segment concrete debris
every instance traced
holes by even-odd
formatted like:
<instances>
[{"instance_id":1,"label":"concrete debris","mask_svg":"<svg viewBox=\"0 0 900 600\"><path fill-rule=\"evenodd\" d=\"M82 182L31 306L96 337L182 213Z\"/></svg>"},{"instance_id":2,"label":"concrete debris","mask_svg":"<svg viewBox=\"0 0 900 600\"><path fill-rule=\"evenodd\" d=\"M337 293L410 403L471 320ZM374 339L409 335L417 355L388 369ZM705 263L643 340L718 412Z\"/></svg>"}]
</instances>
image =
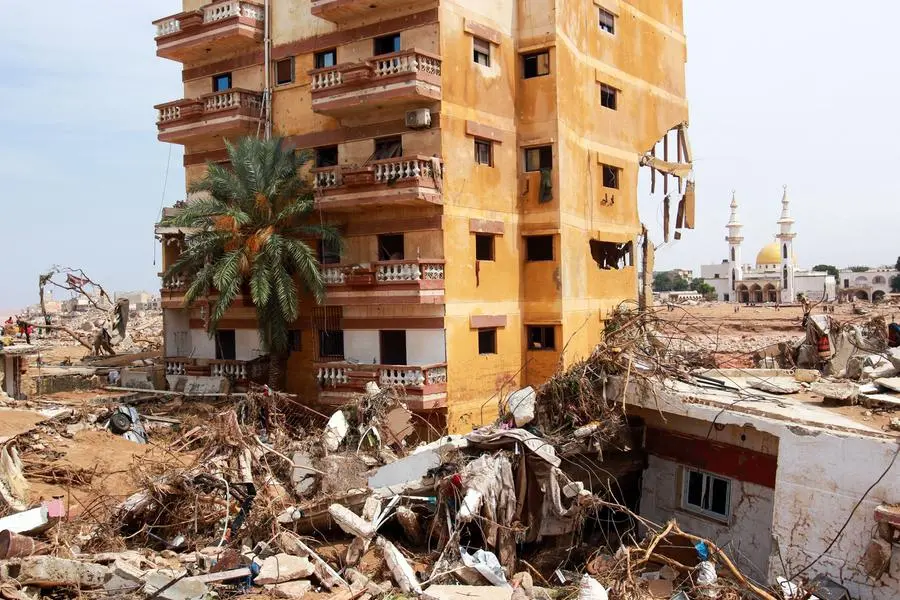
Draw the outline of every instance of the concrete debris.
<instances>
[{"instance_id":1,"label":"concrete debris","mask_svg":"<svg viewBox=\"0 0 900 600\"><path fill-rule=\"evenodd\" d=\"M253 581L258 585L276 584L308 578L314 574L314 568L309 559L305 557L300 557L282 553L265 559L261 564L259 573Z\"/></svg>"},{"instance_id":2,"label":"concrete debris","mask_svg":"<svg viewBox=\"0 0 900 600\"><path fill-rule=\"evenodd\" d=\"M274 597L289 600L301 600L308 592L312 590L313 585L311 581L305 580L300 580L265 586Z\"/></svg>"},{"instance_id":3,"label":"concrete debris","mask_svg":"<svg viewBox=\"0 0 900 600\"><path fill-rule=\"evenodd\" d=\"M421 597L424 600L509 600L512 598L513 588L504 589L491 586L453 585L432 585L425 589Z\"/></svg>"},{"instance_id":4,"label":"concrete debris","mask_svg":"<svg viewBox=\"0 0 900 600\"><path fill-rule=\"evenodd\" d=\"M170 571L162 569L150 572L144 576L145 583L142 590L145 595L164 600L203 600L209 592L208 586L204 582L184 576L184 574L177 575Z\"/></svg>"},{"instance_id":5,"label":"concrete debris","mask_svg":"<svg viewBox=\"0 0 900 600\"><path fill-rule=\"evenodd\" d=\"M23 558L19 561L14 578L20 585L31 585L43 588L66 587L74 587L84 589L97 589L102 587L110 574L110 570L102 565L48 556Z\"/></svg>"},{"instance_id":6,"label":"concrete debris","mask_svg":"<svg viewBox=\"0 0 900 600\"><path fill-rule=\"evenodd\" d=\"M765 379L752 379L749 384L751 388L773 394L794 394L800 392L803 388L798 384L791 382L784 382L780 381L776 383L768 381Z\"/></svg>"},{"instance_id":7,"label":"concrete debris","mask_svg":"<svg viewBox=\"0 0 900 600\"><path fill-rule=\"evenodd\" d=\"M323 444L328 451L333 452L337 450L345 438L349 430L349 426L346 418L342 411L336 411L331 417L326 425L323 437Z\"/></svg>"},{"instance_id":8,"label":"concrete debris","mask_svg":"<svg viewBox=\"0 0 900 600\"><path fill-rule=\"evenodd\" d=\"M810 391L815 394L819 395L826 399L839 401L845 403L854 404L858 398L859 394L859 387L851 382L839 382L819 381L810 385Z\"/></svg>"}]
</instances>

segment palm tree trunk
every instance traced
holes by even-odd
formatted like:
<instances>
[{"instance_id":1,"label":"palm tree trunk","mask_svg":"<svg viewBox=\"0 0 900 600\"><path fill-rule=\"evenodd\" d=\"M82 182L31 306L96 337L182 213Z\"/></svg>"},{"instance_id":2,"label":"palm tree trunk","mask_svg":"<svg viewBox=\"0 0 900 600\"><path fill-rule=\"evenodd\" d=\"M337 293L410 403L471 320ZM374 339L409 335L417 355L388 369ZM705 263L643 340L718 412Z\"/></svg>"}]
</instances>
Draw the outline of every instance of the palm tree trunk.
<instances>
[{"instance_id":1,"label":"palm tree trunk","mask_svg":"<svg viewBox=\"0 0 900 600\"><path fill-rule=\"evenodd\" d=\"M286 387L286 370L288 357L288 353L284 352L270 352L269 357L269 363L268 384L271 389L280 391L284 391Z\"/></svg>"}]
</instances>

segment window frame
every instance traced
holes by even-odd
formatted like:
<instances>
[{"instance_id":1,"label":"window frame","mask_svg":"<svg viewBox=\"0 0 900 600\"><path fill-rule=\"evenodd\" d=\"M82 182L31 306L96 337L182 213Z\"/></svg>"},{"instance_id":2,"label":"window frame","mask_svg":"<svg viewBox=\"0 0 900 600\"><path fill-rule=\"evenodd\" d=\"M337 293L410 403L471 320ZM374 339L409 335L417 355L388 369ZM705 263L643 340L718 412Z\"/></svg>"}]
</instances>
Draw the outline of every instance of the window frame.
<instances>
[{"instance_id":1,"label":"window frame","mask_svg":"<svg viewBox=\"0 0 900 600\"><path fill-rule=\"evenodd\" d=\"M342 259L342 248L339 246L336 248L328 244L324 238L318 238L316 245L316 252L320 265L331 265L340 264Z\"/></svg>"},{"instance_id":2,"label":"window frame","mask_svg":"<svg viewBox=\"0 0 900 600\"><path fill-rule=\"evenodd\" d=\"M377 234L376 238L378 258L378 262L383 262L401 260L405 260L405 234L401 232L399 233L391 233ZM399 237L401 258L391 258L391 255L386 254L386 247L382 242L388 239L393 242L397 242ZM386 256L386 258L381 257Z\"/></svg>"},{"instance_id":3,"label":"window frame","mask_svg":"<svg viewBox=\"0 0 900 600\"><path fill-rule=\"evenodd\" d=\"M315 168L324 168L336 166L339 164L339 153L337 145L333 145L329 146L324 146L313 148L314 156L314 164ZM324 164L320 157L320 153L324 151L330 151L334 149L334 162L331 164Z\"/></svg>"},{"instance_id":4,"label":"window frame","mask_svg":"<svg viewBox=\"0 0 900 600\"><path fill-rule=\"evenodd\" d=\"M553 170L553 145L543 145L541 146L537 146L527 147L523 149L524 168L524 172L542 172L544 169ZM537 160L538 164L537 168L529 168L529 155L537 151ZM545 157L549 159L549 166L545 166L544 161Z\"/></svg>"},{"instance_id":5,"label":"window frame","mask_svg":"<svg viewBox=\"0 0 900 600\"><path fill-rule=\"evenodd\" d=\"M475 233L475 257L477 261L488 262L496 262L496 249L495 240L496 236L492 234L482 233ZM489 258L485 258L481 253L482 250L485 250L484 243L489 244Z\"/></svg>"},{"instance_id":6,"label":"window frame","mask_svg":"<svg viewBox=\"0 0 900 600\"><path fill-rule=\"evenodd\" d=\"M543 76L547 76L551 74L550 59L550 49L545 49L521 54L522 60L522 79L530 79ZM546 54L546 72L540 72L540 62L539 57ZM535 67L534 74L528 75L528 61L531 59L535 59Z\"/></svg>"},{"instance_id":7,"label":"window frame","mask_svg":"<svg viewBox=\"0 0 900 600\"><path fill-rule=\"evenodd\" d=\"M219 73L212 76L212 93L219 93L227 91L233 89L233 72L222 72L224 73ZM219 78L223 78L227 79L227 87L222 89L218 89L217 85Z\"/></svg>"},{"instance_id":8,"label":"window frame","mask_svg":"<svg viewBox=\"0 0 900 600\"><path fill-rule=\"evenodd\" d=\"M285 58L275 61L273 71L274 69L274 77L273 77L276 86L288 85L295 82L295 56L290 56ZM289 80L285 81L281 81L279 78L278 67L284 63L288 63L290 75Z\"/></svg>"},{"instance_id":9,"label":"window frame","mask_svg":"<svg viewBox=\"0 0 900 600\"><path fill-rule=\"evenodd\" d=\"M532 351L556 351L556 329L555 325L526 325L526 338L527 350ZM532 334L532 330L538 330L542 333L541 338L541 347L537 347L533 345ZM546 344L547 333L549 331L550 345Z\"/></svg>"},{"instance_id":10,"label":"window frame","mask_svg":"<svg viewBox=\"0 0 900 600\"><path fill-rule=\"evenodd\" d=\"M681 500L680 505L682 510L724 523L729 523L732 515L733 479L688 466L681 466ZM716 479L726 483L725 514L712 510L713 501L712 497L713 491L713 483ZM700 505L693 504L689 500L691 473L701 476L701 496Z\"/></svg>"},{"instance_id":11,"label":"window frame","mask_svg":"<svg viewBox=\"0 0 900 600\"><path fill-rule=\"evenodd\" d=\"M392 158L403 157L403 144L402 135L394 135L376 138L374 139L373 154L373 160L386 160ZM394 144L398 144L397 148L399 151L396 155L388 156L378 156L380 149L388 148Z\"/></svg>"},{"instance_id":12,"label":"window frame","mask_svg":"<svg viewBox=\"0 0 900 600\"><path fill-rule=\"evenodd\" d=\"M314 68L317 69L331 68L337 65L337 48L330 48L330 49L319 51L314 53ZM333 64L330 65L324 64L326 62L325 58L329 55L331 55Z\"/></svg>"},{"instance_id":13,"label":"window frame","mask_svg":"<svg viewBox=\"0 0 900 600\"><path fill-rule=\"evenodd\" d=\"M620 90L608 84L600 83L600 103L602 107L618 111L618 97ZM611 101L604 102L604 98L611 98Z\"/></svg>"},{"instance_id":14,"label":"window frame","mask_svg":"<svg viewBox=\"0 0 900 600\"><path fill-rule=\"evenodd\" d=\"M373 56L382 56L402 51L402 41L400 32L391 33L379 36L373 38ZM392 50L384 52L378 52L378 43L389 39L396 39L396 43L392 45Z\"/></svg>"},{"instance_id":15,"label":"window frame","mask_svg":"<svg viewBox=\"0 0 900 600\"><path fill-rule=\"evenodd\" d=\"M317 342L318 342L317 354L320 359L336 360L341 361L345 359L346 354L344 330L340 329L319 329ZM324 353L325 345L325 339L327 336L340 334L340 338L341 354L328 354Z\"/></svg>"},{"instance_id":16,"label":"window frame","mask_svg":"<svg viewBox=\"0 0 900 600\"><path fill-rule=\"evenodd\" d=\"M472 36L473 44L473 62L481 65L485 67L491 67L491 42L483 38ZM483 57L483 61L478 59Z\"/></svg>"},{"instance_id":17,"label":"window frame","mask_svg":"<svg viewBox=\"0 0 900 600\"><path fill-rule=\"evenodd\" d=\"M494 167L493 146L493 142L489 139L474 137L474 161L476 165L480 165L490 167ZM479 148L486 148L486 162L482 160L479 154Z\"/></svg>"},{"instance_id":18,"label":"window frame","mask_svg":"<svg viewBox=\"0 0 900 600\"><path fill-rule=\"evenodd\" d=\"M525 235L525 258L525 262L553 262L556 256L554 234L538 234L536 235ZM536 258L532 257L533 252L529 244L530 244L531 240L543 239L544 238L550 238L550 258Z\"/></svg>"},{"instance_id":19,"label":"window frame","mask_svg":"<svg viewBox=\"0 0 900 600\"><path fill-rule=\"evenodd\" d=\"M481 356L487 356L499 354L498 353L497 327L491 327L489 328L480 328L477 330L478 342L478 354ZM482 343L488 343L493 348L482 350Z\"/></svg>"},{"instance_id":20,"label":"window frame","mask_svg":"<svg viewBox=\"0 0 900 600\"><path fill-rule=\"evenodd\" d=\"M620 189L621 181L621 168L604 163L602 166L602 184L604 188L611 189ZM607 177L611 172L612 181L613 185L608 185Z\"/></svg>"},{"instance_id":21,"label":"window frame","mask_svg":"<svg viewBox=\"0 0 900 600\"><path fill-rule=\"evenodd\" d=\"M616 35L616 15L610 11L602 7L598 7L599 10L598 15L598 23L600 30L609 35ZM603 18L606 17L606 22Z\"/></svg>"}]
</instances>

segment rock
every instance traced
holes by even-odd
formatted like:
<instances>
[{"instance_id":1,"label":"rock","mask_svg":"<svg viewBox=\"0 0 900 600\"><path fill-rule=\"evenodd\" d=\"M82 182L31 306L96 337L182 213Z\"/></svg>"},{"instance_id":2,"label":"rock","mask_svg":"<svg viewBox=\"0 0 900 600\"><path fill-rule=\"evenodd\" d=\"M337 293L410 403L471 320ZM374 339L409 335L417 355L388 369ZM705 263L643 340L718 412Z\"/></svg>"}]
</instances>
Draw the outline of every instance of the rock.
<instances>
[{"instance_id":1,"label":"rock","mask_svg":"<svg viewBox=\"0 0 900 600\"><path fill-rule=\"evenodd\" d=\"M148 573L145 577L144 594L153 595L163 600L201 600L209 593L208 587L204 582L190 578L178 579L180 575L170 570L157 570ZM165 586L169 585L174 579L178 580L169 587L163 590Z\"/></svg>"},{"instance_id":2,"label":"rock","mask_svg":"<svg viewBox=\"0 0 900 600\"><path fill-rule=\"evenodd\" d=\"M254 581L257 585L275 584L303 579L312 576L315 570L308 558L294 556L282 553L265 559L262 563L259 574Z\"/></svg>"},{"instance_id":3,"label":"rock","mask_svg":"<svg viewBox=\"0 0 900 600\"><path fill-rule=\"evenodd\" d=\"M44 588L69 586L84 589L91 589L102 588L111 571L106 566L47 556L23 558L19 564L19 572L15 578L21 585L32 585Z\"/></svg>"},{"instance_id":4,"label":"rock","mask_svg":"<svg viewBox=\"0 0 900 600\"><path fill-rule=\"evenodd\" d=\"M794 373L794 377L797 381L807 383L812 383L816 382L820 378L820 374L817 370L811 369L796 369Z\"/></svg>"},{"instance_id":5,"label":"rock","mask_svg":"<svg viewBox=\"0 0 900 600\"><path fill-rule=\"evenodd\" d=\"M788 381L771 382L764 379L754 378L749 383L749 387L772 394L792 394L797 393L802 390L801 386L796 383Z\"/></svg>"},{"instance_id":6,"label":"rock","mask_svg":"<svg viewBox=\"0 0 900 600\"><path fill-rule=\"evenodd\" d=\"M270 591L272 595L278 598L283 598L291 600L300 600L312 587L312 583L306 579L272 585L265 585L266 589Z\"/></svg>"},{"instance_id":7,"label":"rock","mask_svg":"<svg viewBox=\"0 0 900 600\"><path fill-rule=\"evenodd\" d=\"M834 382L821 381L813 383L810 387L810 391L825 398L839 401L846 404L855 404L858 398L859 390L857 385L847 382Z\"/></svg>"}]
</instances>

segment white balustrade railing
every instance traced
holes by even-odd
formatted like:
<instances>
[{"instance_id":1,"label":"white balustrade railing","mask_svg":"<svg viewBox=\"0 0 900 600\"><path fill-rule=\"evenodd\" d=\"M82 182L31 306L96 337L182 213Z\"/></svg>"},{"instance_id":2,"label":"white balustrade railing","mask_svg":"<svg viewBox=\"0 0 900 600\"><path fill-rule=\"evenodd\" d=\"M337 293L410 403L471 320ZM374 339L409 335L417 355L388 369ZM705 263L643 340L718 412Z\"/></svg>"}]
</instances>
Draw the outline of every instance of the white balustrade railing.
<instances>
[{"instance_id":1,"label":"white balustrade railing","mask_svg":"<svg viewBox=\"0 0 900 600\"><path fill-rule=\"evenodd\" d=\"M342 284L345 282L346 272L346 267L322 267L322 275L323 279L326 284Z\"/></svg>"},{"instance_id":2,"label":"white balustrade railing","mask_svg":"<svg viewBox=\"0 0 900 600\"><path fill-rule=\"evenodd\" d=\"M424 373L421 367L411 366L385 366L378 369L379 384L383 386L400 385L407 387L422 387L425 382L425 378Z\"/></svg>"},{"instance_id":3,"label":"white balustrade railing","mask_svg":"<svg viewBox=\"0 0 900 600\"><path fill-rule=\"evenodd\" d=\"M422 278L422 273L418 264L414 262L405 262L403 263L390 263L377 265L376 278L378 282L396 282L417 281Z\"/></svg>"},{"instance_id":4,"label":"white balustrade railing","mask_svg":"<svg viewBox=\"0 0 900 600\"><path fill-rule=\"evenodd\" d=\"M314 186L318 189L325 189L341 185L341 172L339 167L334 167L323 170L315 171Z\"/></svg>"},{"instance_id":5,"label":"white balustrade railing","mask_svg":"<svg viewBox=\"0 0 900 600\"><path fill-rule=\"evenodd\" d=\"M436 367L432 367L425 370L425 381L426 385L447 383L447 370L446 366L440 366Z\"/></svg>"},{"instance_id":6,"label":"white balustrade railing","mask_svg":"<svg viewBox=\"0 0 900 600\"><path fill-rule=\"evenodd\" d=\"M264 8L258 5L237 0L229 0L222 2L215 2L203 8L203 19L204 23L209 23L236 16L242 16L255 19L260 21L264 20Z\"/></svg>"},{"instance_id":7,"label":"white balustrade railing","mask_svg":"<svg viewBox=\"0 0 900 600\"><path fill-rule=\"evenodd\" d=\"M223 377L234 380L243 380L247 379L247 363L243 361L210 361L210 375L216 377Z\"/></svg>"},{"instance_id":8,"label":"white balustrade railing","mask_svg":"<svg viewBox=\"0 0 900 600\"><path fill-rule=\"evenodd\" d=\"M437 75L441 75L441 62L439 59L424 55L417 52L409 52L404 54L387 56L388 57L376 57L372 59L374 72L375 77L383 77L393 75L420 71L426 73Z\"/></svg>"},{"instance_id":9,"label":"white balustrade railing","mask_svg":"<svg viewBox=\"0 0 900 600\"><path fill-rule=\"evenodd\" d=\"M389 161L379 162L374 165L375 175L376 182L383 183L407 179L423 177L431 177L433 171L430 159L410 158L399 158Z\"/></svg>"},{"instance_id":10,"label":"white balustrade railing","mask_svg":"<svg viewBox=\"0 0 900 600\"><path fill-rule=\"evenodd\" d=\"M175 17L172 17L157 23L157 37L174 34L181 31L181 20Z\"/></svg>"},{"instance_id":11,"label":"white balustrade railing","mask_svg":"<svg viewBox=\"0 0 900 600\"><path fill-rule=\"evenodd\" d=\"M444 263L422 263L421 266L423 280L444 280Z\"/></svg>"},{"instance_id":12,"label":"white balustrade railing","mask_svg":"<svg viewBox=\"0 0 900 600\"><path fill-rule=\"evenodd\" d=\"M166 122L175 120L180 119L181 115L181 106L169 106L159 109L159 116L158 118L159 122Z\"/></svg>"},{"instance_id":13,"label":"white balustrade railing","mask_svg":"<svg viewBox=\"0 0 900 600\"><path fill-rule=\"evenodd\" d=\"M164 279L163 284L163 288L170 291L182 290L187 288L189 281L188 277L184 275L177 275Z\"/></svg>"},{"instance_id":14,"label":"white balustrade railing","mask_svg":"<svg viewBox=\"0 0 900 600\"><path fill-rule=\"evenodd\" d=\"M340 384L347 384L349 380L348 374L351 370L349 366L345 365L321 365L317 371L317 379L320 384L324 386L332 386Z\"/></svg>"},{"instance_id":15,"label":"white balustrade railing","mask_svg":"<svg viewBox=\"0 0 900 600\"><path fill-rule=\"evenodd\" d=\"M186 367L193 362L191 358L185 358L173 357L165 359L165 369L166 375L186 375Z\"/></svg>"},{"instance_id":16,"label":"white balustrade railing","mask_svg":"<svg viewBox=\"0 0 900 600\"><path fill-rule=\"evenodd\" d=\"M342 82L342 77L340 72L335 68L330 69L330 70L313 73L311 79L311 89L314 91L328 88L340 85Z\"/></svg>"}]
</instances>

